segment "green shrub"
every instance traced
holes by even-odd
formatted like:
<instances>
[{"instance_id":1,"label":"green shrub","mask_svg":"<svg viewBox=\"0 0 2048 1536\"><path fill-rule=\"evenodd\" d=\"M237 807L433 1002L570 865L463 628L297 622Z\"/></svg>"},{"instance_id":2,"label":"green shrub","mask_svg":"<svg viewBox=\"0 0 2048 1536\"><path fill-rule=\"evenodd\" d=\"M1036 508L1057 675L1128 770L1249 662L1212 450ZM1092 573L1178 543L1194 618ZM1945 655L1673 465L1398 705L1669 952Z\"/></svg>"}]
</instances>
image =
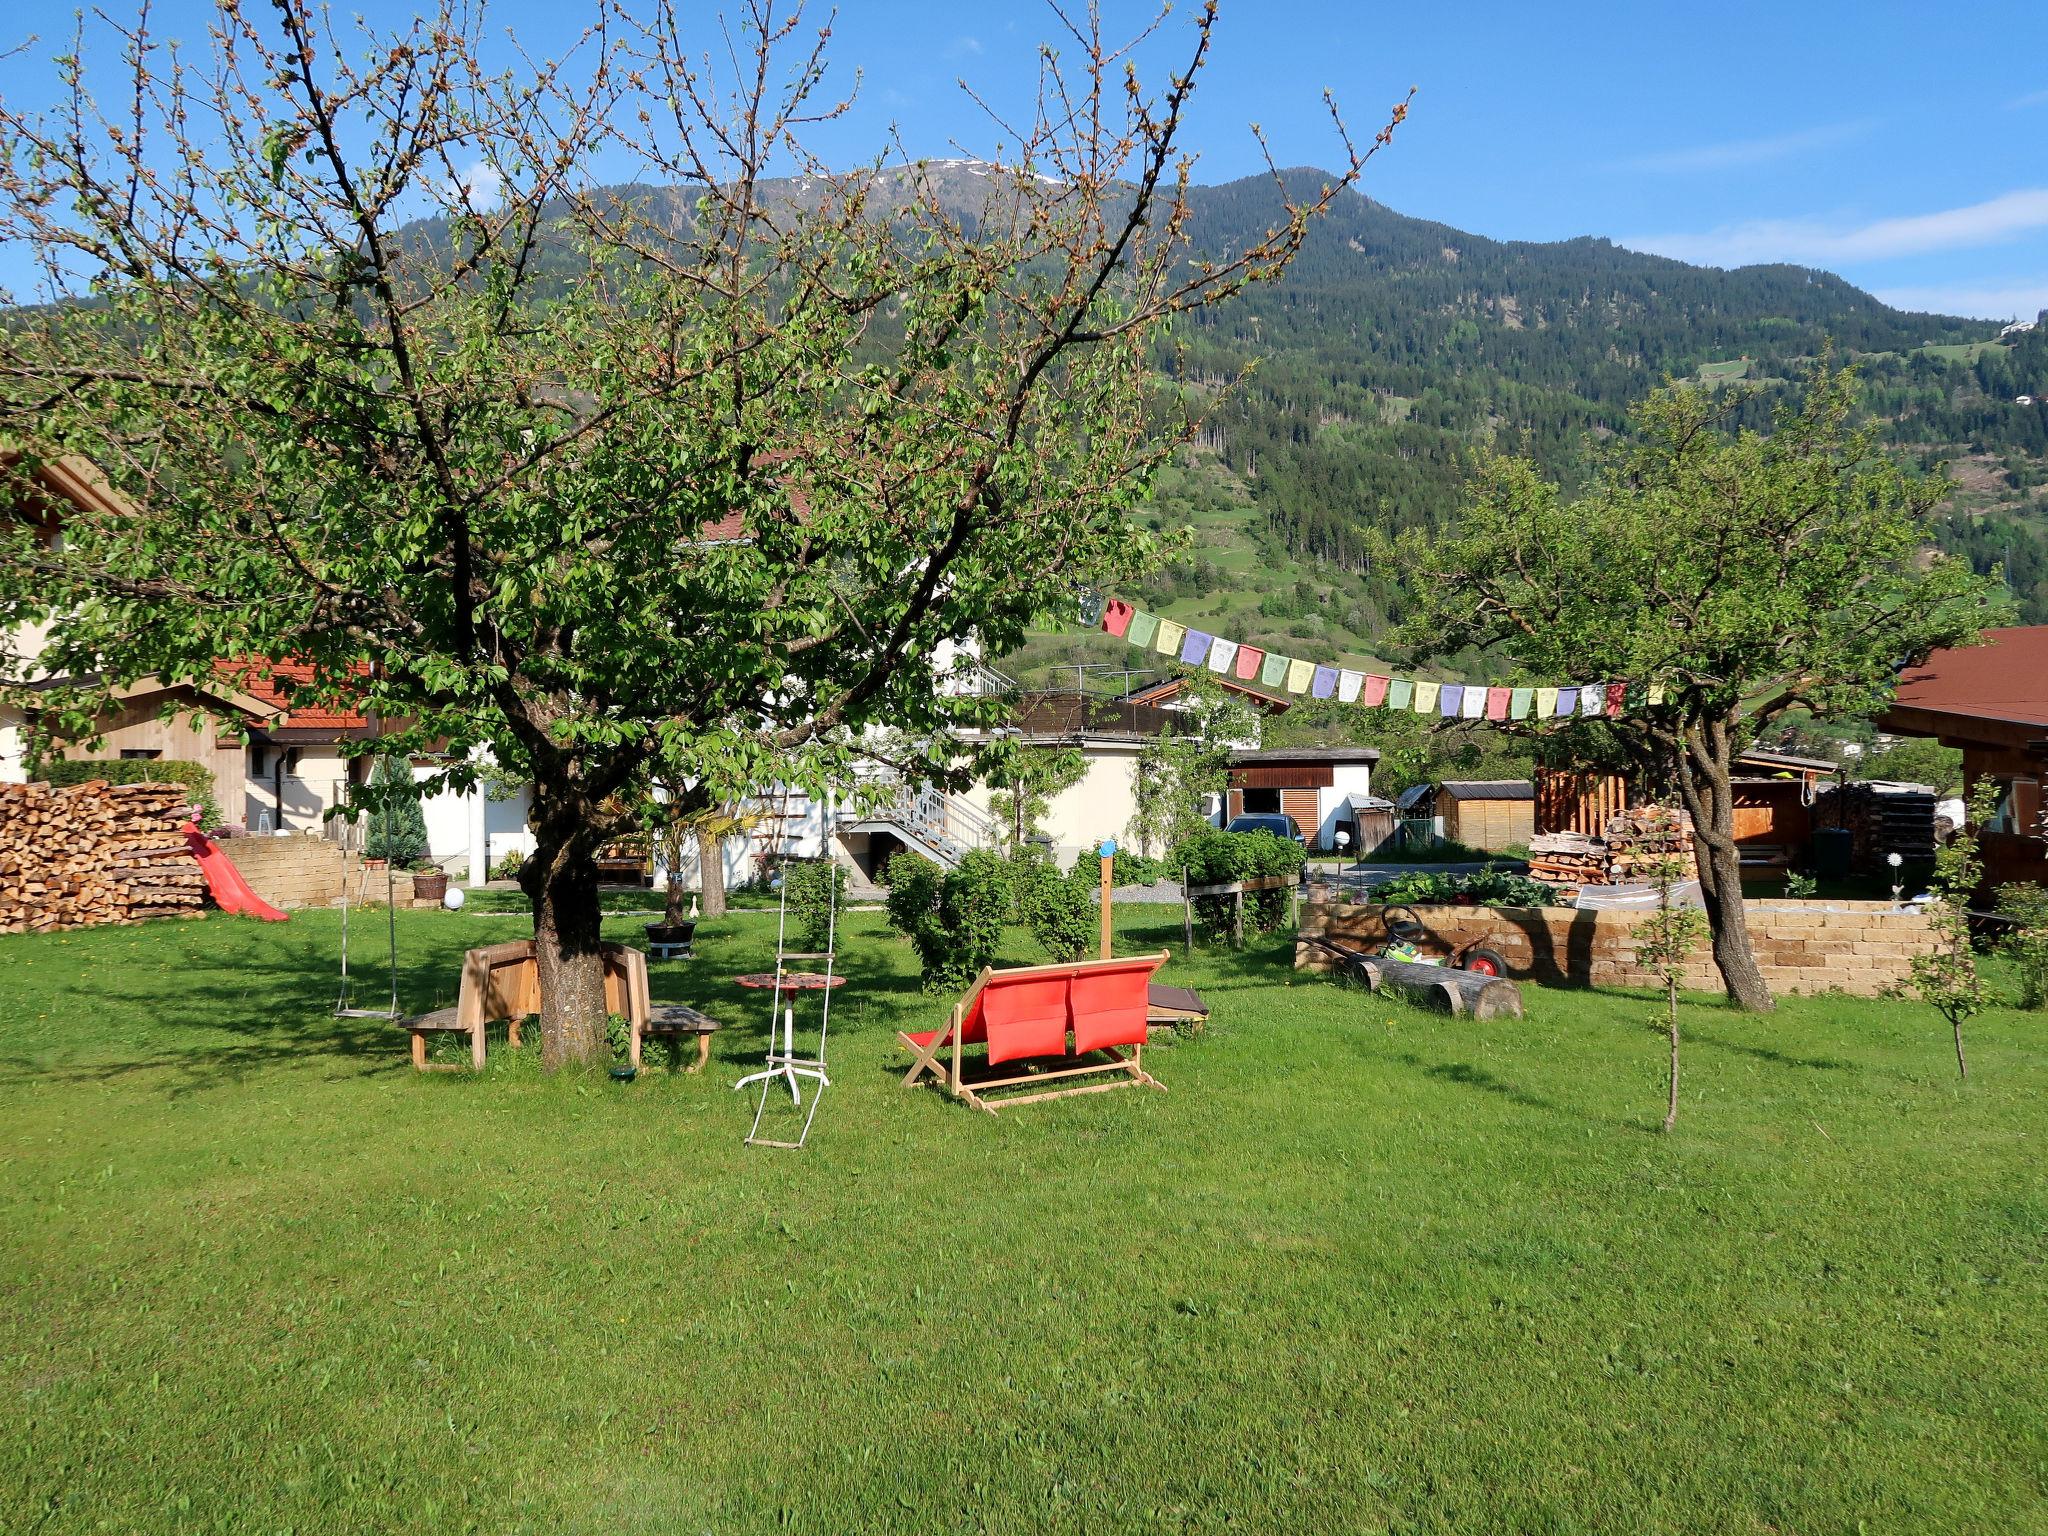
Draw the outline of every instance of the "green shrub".
<instances>
[{"instance_id":1,"label":"green shrub","mask_svg":"<svg viewBox=\"0 0 2048 1536\"><path fill-rule=\"evenodd\" d=\"M1176 872L1184 868L1191 885L1203 885L1298 874L1306 860L1305 850L1298 844L1269 832L1234 833L1211 829L1186 839L1171 852L1168 863ZM1262 933L1277 930L1286 919L1288 891L1278 888L1245 894L1244 909L1246 929ZM1230 932L1235 923L1236 898L1222 895L1194 897L1193 906L1197 925L1206 937L1215 938Z\"/></svg>"},{"instance_id":2,"label":"green shrub","mask_svg":"<svg viewBox=\"0 0 2048 1536\"><path fill-rule=\"evenodd\" d=\"M1373 888L1371 894L1374 901L1389 904L1447 904L1463 898L1485 905L1523 907L1554 905L1558 901L1553 887L1506 870L1485 870L1466 874L1426 872L1407 872Z\"/></svg>"},{"instance_id":3,"label":"green shrub","mask_svg":"<svg viewBox=\"0 0 2048 1536\"><path fill-rule=\"evenodd\" d=\"M507 852L487 873L491 880L516 880L525 864L525 855L519 850L515 849Z\"/></svg>"},{"instance_id":4,"label":"green shrub","mask_svg":"<svg viewBox=\"0 0 2048 1536\"><path fill-rule=\"evenodd\" d=\"M899 852L886 867L890 890L886 908L892 926L909 937L919 957L922 984L927 991L962 989L997 956L1004 926L1011 914L1015 881L1010 863L994 851L974 850L964 855L959 866L949 872L915 855Z\"/></svg>"},{"instance_id":5,"label":"green shrub","mask_svg":"<svg viewBox=\"0 0 2048 1536\"><path fill-rule=\"evenodd\" d=\"M1116 885L1150 885L1162 879L1177 876L1177 868L1169 868L1166 860L1150 858L1120 846L1113 857L1113 880ZM1093 856L1084 856L1081 863L1093 873L1099 884L1099 865Z\"/></svg>"},{"instance_id":6,"label":"green shrub","mask_svg":"<svg viewBox=\"0 0 2048 1536\"><path fill-rule=\"evenodd\" d=\"M1997 887L1993 910L2000 916L2011 920L2011 925L1997 942L1997 949L2013 963L2020 979L2022 1008L2037 1009L2048 1005L2048 889L2037 883L2007 883Z\"/></svg>"},{"instance_id":7,"label":"green shrub","mask_svg":"<svg viewBox=\"0 0 2048 1536\"><path fill-rule=\"evenodd\" d=\"M200 807L199 825L207 831L221 824L221 811L214 798L215 777L211 769L199 763L158 759L123 759L115 760L50 760L37 763L31 776L57 787L72 787L99 779L112 784L144 783L172 783L189 788L193 802Z\"/></svg>"},{"instance_id":8,"label":"green shrub","mask_svg":"<svg viewBox=\"0 0 2048 1536\"><path fill-rule=\"evenodd\" d=\"M428 842L422 809L413 788L415 781L407 761L394 755L380 758L371 778L372 795L364 797L370 808L363 813L367 818L363 850L365 857L386 859L395 867L407 867L427 854Z\"/></svg>"},{"instance_id":9,"label":"green shrub","mask_svg":"<svg viewBox=\"0 0 2048 1536\"><path fill-rule=\"evenodd\" d=\"M802 948L812 951L825 951L832 939L834 905L843 907L847 877L845 868L832 859L799 859L785 864L781 870L789 912L796 925L798 940Z\"/></svg>"},{"instance_id":10,"label":"green shrub","mask_svg":"<svg viewBox=\"0 0 2048 1536\"><path fill-rule=\"evenodd\" d=\"M1038 859L1017 871L1017 898L1021 919L1050 958L1063 963L1080 959L1097 939L1098 910L1093 897L1099 882L1099 861L1085 854L1068 874L1062 875L1054 865Z\"/></svg>"}]
</instances>

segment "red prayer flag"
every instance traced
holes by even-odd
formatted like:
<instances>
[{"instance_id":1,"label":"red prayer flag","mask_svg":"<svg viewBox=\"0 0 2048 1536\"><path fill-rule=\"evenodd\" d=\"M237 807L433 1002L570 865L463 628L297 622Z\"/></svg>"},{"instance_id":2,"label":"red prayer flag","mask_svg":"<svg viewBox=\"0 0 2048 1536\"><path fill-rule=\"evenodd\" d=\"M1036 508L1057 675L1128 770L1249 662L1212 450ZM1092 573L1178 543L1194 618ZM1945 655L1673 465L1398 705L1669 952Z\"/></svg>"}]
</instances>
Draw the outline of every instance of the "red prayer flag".
<instances>
[{"instance_id":1,"label":"red prayer flag","mask_svg":"<svg viewBox=\"0 0 2048 1536\"><path fill-rule=\"evenodd\" d=\"M1235 666L1235 674L1238 679L1249 681L1257 678L1265 653L1259 648L1248 645L1240 645L1237 654Z\"/></svg>"},{"instance_id":2,"label":"red prayer flag","mask_svg":"<svg viewBox=\"0 0 2048 1536\"><path fill-rule=\"evenodd\" d=\"M1367 674L1363 685L1362 702L1366 707L1381 707L1384 703L1390 681L1389 677L1375 674Z\"/></svg>"},{"instance_id":3,"label":"red prayer flag","mask_svg":"<svg viewBox=\"0 0 2048 1536\"><path fill-rule=\"evenodd\" d=\"M1511 689L1503 686L1490 686L1487 690L1486 718L1495 721L1501 721L1507 718L1511 695Z\"/></svg>"},{"instance_id":4,"label":"red prayer flag","mask_svg":"<svg viewBox=\"0 0 2048 1536\"><path fill-rule=\"evenodd\" d=\"M1136 610L1132 604L1119 599L1113 599L1106 605L1101 628L1110 635L1121 638L1125 635Z\"/></svg>"},{"instance_id":5,"label":"red prayer flag","mask_svg":"<svg viewBox=\"0 0 2048 1536\"><path fill-rule=\"evenodd\" d=\"M1606 713L1612 717L1619 717L1623 712L1627 684L1617 682L1608 684L1606 702L1607 706Z\"/></svg>"}]
</instances>

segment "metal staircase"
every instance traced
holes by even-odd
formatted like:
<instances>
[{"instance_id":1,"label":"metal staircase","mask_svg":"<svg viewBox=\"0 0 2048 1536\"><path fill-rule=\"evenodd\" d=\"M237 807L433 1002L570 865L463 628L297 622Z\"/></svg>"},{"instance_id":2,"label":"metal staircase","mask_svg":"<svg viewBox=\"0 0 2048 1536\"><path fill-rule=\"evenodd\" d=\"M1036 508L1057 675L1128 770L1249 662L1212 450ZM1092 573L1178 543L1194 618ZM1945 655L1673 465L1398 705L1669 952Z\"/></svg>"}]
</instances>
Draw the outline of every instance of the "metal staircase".
<instances>
[{"instance_id":1,"label":"metal staircase","mask_svg":"<svg viewBox=\"0 0 2048 1536\"><path fill-rule=\"evenodd\" d=\"M987 815L965 801L931 787L888 780L888 797L864 810L849 812L839 817L840 832L888 832L945 868L954 868L969 849L995 845L999 829Z\"/></svg>"}]
</instances>

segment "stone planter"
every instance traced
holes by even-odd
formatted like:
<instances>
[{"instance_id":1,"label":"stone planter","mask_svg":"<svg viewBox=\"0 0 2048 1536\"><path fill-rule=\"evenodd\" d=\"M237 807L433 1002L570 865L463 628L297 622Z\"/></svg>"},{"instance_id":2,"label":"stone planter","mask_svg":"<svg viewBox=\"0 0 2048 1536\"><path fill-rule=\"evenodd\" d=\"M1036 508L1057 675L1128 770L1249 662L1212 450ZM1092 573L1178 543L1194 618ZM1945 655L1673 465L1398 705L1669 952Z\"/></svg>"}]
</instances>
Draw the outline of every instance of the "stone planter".
<instances>
[{"instance_id":1,"label":"stone planter","mask_svg":"<svg viewBox=\"0 0 2048 1536\"><path fill-rule=\"evenodd\" d=\"M696 923L693 919L675 924L651 923L644 925L650 951L654 958L687 957L691 954Z\"/></svg>"}]
</instances>

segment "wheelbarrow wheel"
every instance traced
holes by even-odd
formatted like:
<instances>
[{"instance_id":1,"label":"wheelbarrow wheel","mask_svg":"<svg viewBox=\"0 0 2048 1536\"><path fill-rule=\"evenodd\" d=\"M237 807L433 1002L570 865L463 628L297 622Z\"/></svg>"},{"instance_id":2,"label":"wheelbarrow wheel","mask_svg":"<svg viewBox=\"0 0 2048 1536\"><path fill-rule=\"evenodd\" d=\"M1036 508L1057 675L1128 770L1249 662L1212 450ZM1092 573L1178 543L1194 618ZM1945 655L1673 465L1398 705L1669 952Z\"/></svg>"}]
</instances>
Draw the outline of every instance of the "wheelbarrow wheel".
<instances>
[{"instance_id":1,"label":"wheelbarrow wheel","mask_svg":"<svg viewBox=\"0 0 2048 1536\"><path fill-rule=\"evenodd\" d=\"M1507 964L1503 956L1493 950L1483 947L1475 947L1465 952L1460 964L1462 969L1475 974L1493 977L1505 977L1507 973Z\"/></svg>"}]
</instances>

